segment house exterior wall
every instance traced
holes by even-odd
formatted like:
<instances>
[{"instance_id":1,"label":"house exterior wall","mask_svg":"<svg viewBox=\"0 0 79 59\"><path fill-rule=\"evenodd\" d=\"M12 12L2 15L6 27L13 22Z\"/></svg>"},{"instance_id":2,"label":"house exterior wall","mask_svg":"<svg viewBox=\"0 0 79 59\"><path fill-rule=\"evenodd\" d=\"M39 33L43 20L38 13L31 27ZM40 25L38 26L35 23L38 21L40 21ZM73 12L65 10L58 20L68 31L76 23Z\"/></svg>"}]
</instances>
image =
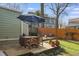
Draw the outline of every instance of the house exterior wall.
<instances>
[{"instance_id":1,"label":"house exterior wall","mask_svg":"<svg viewBox=\"0 0 79 59\"><path fill-rule=\"evenodd\" d=\"M17 18L20 14L21 13L10 11L12 10L8 10L6 9L0 8L0 39L14 38L20 37L19 36L21 32L21 21L18 19Z\"/></svg>"},{"instance_id":2,"label":"house exterior wall","mask_svg":"<svg viewBox=\"0 0 79 59\"><path fill-rule=\"evenodd\" d=\"M55 18L51 18L49 17L45 19L45 22L44 26L50 28L55 28Z\"/></svg>"},{"instance_id":3,"label":"house exterior wall","mask_svg":"<svg viewBox=\"0 0 79 59\"><path fill-rule=\"evenodd\" d=\"M74 18L76 19L71 19L69 22L69 23L68 27L76 29L79 29L79 18Z\"/></svg>"}]
</instances>

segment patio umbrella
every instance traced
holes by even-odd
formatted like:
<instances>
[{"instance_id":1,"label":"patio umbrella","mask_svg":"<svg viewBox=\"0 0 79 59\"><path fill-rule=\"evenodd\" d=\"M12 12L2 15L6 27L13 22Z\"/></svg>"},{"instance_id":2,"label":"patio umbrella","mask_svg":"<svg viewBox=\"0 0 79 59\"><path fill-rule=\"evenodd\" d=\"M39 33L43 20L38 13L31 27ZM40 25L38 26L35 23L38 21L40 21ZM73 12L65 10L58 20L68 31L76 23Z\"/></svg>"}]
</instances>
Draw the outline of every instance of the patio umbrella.
<instances>
[{"instance_id":1,"label":"patio umbrella","mask_svg":"<svg viewBox=\"0 0 79 59\"><path fill-rule=\"evenodd\" d=\"M31 24L31 28L30 26L31 30L35 29L32 27L32 24L38 23L37 24L45 22L45 19L39 16L33 15L21 15L18 17L16 17L25 22L30 22ZM31 31L30 30L30 32L31 32Z\"/></svg>"},{"instance_id":2,"label":"patio umbrella","mask_svg":"<svg viewBox=\"0 0 79 59\"><path fill-rule=\"evenodd\" d=\"M25 22L26 20L28 22L39 23L45 22L45 19L41 17L34 15L21 15L18 17L16 17Z\"/></svg>"}]
</instances>

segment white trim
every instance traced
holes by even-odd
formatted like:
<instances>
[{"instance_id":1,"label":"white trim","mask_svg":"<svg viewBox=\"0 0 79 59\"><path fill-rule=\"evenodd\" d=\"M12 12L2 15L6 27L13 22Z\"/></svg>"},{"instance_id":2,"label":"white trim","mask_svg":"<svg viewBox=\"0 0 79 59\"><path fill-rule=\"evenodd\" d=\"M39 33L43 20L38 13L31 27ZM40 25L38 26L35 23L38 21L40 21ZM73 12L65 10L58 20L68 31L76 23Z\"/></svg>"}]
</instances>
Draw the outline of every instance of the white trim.
<instances>
[{"instance_id":1,"label":"white trim","mask_svg":"<svg viewBox=\"0 0 79 59\"><path fill-rule=\"evenodd\" d=\"M10 38L6 39L0 39L0 41L12 40L19 40L19 38Z\"/></svg>"}]
</instances>

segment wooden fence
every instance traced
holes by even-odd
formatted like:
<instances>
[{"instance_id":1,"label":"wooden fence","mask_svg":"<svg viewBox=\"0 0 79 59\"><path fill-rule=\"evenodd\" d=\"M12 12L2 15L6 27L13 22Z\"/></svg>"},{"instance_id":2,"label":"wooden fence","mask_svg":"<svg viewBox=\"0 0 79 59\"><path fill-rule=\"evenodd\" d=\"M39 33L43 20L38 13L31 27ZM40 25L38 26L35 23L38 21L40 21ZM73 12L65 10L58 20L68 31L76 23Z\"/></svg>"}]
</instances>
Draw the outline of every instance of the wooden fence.
<instances>
[{"instance_id":1,"label":"wooden fence","mask_svg":"<svg viewBox=\"0 0 79 59\"><path fill-rule=\"evenodd\" d=\"M68 39L79 40L79 29L61 29L49 28L38 28L38 31L39 33L48 35L51 34L57 37L62 38Z\"/></svg>"}]
</instances>

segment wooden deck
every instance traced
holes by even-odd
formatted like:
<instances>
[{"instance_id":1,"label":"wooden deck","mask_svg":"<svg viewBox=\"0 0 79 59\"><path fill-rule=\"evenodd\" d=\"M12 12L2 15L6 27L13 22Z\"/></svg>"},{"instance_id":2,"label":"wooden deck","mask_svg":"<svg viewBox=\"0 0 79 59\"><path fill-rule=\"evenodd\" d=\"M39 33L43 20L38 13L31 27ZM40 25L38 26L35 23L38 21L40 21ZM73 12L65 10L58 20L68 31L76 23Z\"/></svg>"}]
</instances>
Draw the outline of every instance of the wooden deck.
<instances>
[{"instance_id":1,"label":"wooden deck","mask_svg":"<svg viewBox=\"0 0 79 59\"><path fill-rule=\"evenodd\" d=\"M43 46L39 46L38 48L34 48L30 49L22 47L21 46L17 44L15 47L11 47L10 49L10 47L6 49L2 50L9 56L16 56L24 54L31 53L36 54L44 51L52 48L49 44L45 43L43 43Z\"/></svg>"}]
</instances>

